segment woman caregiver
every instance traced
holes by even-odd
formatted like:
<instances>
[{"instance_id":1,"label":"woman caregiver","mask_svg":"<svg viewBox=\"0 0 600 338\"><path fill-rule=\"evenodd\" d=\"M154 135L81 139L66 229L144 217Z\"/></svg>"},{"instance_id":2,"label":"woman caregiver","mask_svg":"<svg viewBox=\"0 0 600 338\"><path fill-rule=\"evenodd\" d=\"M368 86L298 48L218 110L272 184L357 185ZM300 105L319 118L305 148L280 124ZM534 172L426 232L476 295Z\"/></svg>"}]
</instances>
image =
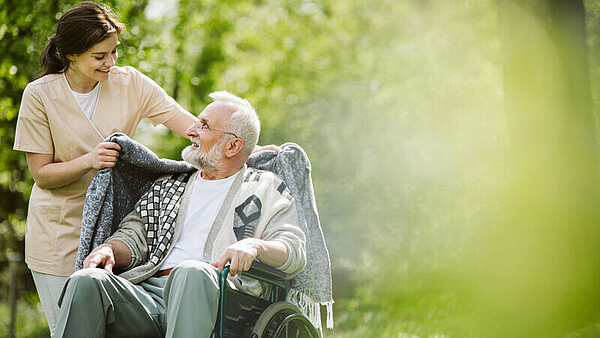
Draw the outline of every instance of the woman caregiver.
<instances>
[{"instance_id":1,"label":"woman caregiver","mask_svg":"<svg viewBox=\"0 0 600 338\"><path fill-rule=\"evenodd\" d=\"M82 2L71 8L60 18L55 35L51 37L41 57L44 74L27 85L24 91L17 122L14 149L25 152L29 169L35 181L29 203L25 241L26 262L32 275L52 334L54 330L58 309L57 302L66 278L73 273L79 240L83 206L87 187L99 168L114 167L121 147L116 143L102 141L112 133L119 132L132 136L139 122L145 117L155 125L161 124L183 136L195 118L171 98L152 80L133 68L116 66L118 39L124 28L109 8L92 2Z\"/></svg>"}]
</instances>

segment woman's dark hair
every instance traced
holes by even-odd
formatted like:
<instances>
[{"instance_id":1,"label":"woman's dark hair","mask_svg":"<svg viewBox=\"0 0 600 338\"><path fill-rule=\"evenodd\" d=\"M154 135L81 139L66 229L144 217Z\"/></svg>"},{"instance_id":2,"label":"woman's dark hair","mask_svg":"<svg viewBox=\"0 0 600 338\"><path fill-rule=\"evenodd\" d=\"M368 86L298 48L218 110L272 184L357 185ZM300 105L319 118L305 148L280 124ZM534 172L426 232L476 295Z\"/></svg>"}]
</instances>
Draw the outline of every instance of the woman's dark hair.
<instances>
[{"instance_id":1,"label":"woman's dark hair","mask_svg":"<svg viewBox=\"0 0 600 338\"><path fill-rule=\"evenodd\" d=\"M117 20L115 15L109 8L94 2L85 1L76 5L63 14L58 22L56 34L49 38L49 42L42 53L40 60L43 68L43 76L48 74L61 73L67 69L69 62L66 55L77 55L83 53L96 44L102 41L114 33L120 34L124 29L124 25Z\"/></svg>"}]
</instances>

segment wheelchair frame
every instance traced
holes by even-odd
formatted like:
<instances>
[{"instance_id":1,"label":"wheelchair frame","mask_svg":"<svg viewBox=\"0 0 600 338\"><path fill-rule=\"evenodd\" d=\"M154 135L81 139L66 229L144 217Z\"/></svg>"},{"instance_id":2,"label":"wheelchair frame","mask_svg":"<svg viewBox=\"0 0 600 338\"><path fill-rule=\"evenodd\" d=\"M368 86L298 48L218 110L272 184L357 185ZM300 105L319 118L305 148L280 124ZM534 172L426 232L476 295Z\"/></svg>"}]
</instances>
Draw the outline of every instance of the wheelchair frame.
<instances>
[{"instance_id":1,"label":"wheelchair frame","mask_svg":"<svg viewBox=\"0 0 600 338\"><path fill-rule=\"evenodd\" d=\"M233 337L245 337L244 332L239 332L227 335L226 322L233 319L227 315L226 310L228 297L235 296L253 300L261 304L256 307L252 306L251 312L260 313L254 315L259 317L254 323L244 323L247 331L251 326L252 332L249 336L253 338L288 337L290 329L298 337L320 337L319 331L317 331L308 318L302 314L298 308L285 300L288 288L285 282L287 275L280 271L263 263L254 262L249 271L244 271L243 275L272 285L272 287L268 301L258 297L244 294L228 287L227 278L230 269L227 265L220 274L220 290L218 315L213 336L218 338ZM241 302L237 305L241 307Z\"/></svg>"}]
</instances>

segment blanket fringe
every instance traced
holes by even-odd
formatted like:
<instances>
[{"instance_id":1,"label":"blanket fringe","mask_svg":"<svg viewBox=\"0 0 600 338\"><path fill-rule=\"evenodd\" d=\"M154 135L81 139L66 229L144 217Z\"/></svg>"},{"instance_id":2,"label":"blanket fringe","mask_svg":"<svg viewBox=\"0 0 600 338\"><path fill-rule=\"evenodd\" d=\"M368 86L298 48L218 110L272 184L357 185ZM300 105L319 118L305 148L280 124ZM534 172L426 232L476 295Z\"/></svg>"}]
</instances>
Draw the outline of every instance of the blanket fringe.
<instances>
[{"instance_id":1,"label":"blanket fringe","mask_svg":"<svg viewBox=\"0 0 600 338\"><path fill-rule=\"evenodd\" d=\"M333 329L334 325L333 316L333 306L334 302L333 300L326 302L318 303L309 298L308 296L301 292L293 289L290 289L287 296L287 300L298 307L301 312L307 317L319 332L322 337L323 335L322 330L320 306L326 306L327 316L327 322L326 324L328 329Z\"/></svg>"},{"instance_id":2,"label":"blanket fringe","mask_svg":"<svg viewBox=\"0 0 600 338\"><path fill-rule=\"evenodd\" d=\"M320 304L326 306L327 314L327 322L326 324L328 329L332 329L334 328L333 311L333 306L334 302L332 299L331 301L322 303Z\"/></svg>"}]
</instances>

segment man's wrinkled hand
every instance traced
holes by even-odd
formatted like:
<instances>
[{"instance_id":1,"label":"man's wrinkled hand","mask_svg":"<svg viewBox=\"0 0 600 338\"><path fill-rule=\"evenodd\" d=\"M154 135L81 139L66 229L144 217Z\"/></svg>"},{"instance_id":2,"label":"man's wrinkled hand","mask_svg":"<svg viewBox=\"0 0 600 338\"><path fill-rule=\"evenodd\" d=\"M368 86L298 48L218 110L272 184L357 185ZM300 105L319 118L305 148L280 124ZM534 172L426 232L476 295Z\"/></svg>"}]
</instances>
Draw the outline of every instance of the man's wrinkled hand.
<instances>
[{"instance_id":1,"label":"man's wrinkled hand","mask_svg":"<svg viewBox=\"0 0 600 338\"><path fill-rule=\"evenodd\" d=\"M215 262L210 263L220 271L222 271L226 264L230 263L230 276L241 276L243 271L248 271L252 263L256 258L262 247L259 240L255 238L247 238L230 245L222 256Z\"/></svg>"},{"instance_id":2,"label":"man's wrinkled hand","mask_svg":"<svg viewBox=\"0 0 600 338\"><path fill-rule=\"evenodd\" d=\"M84 261L83 266L85 268L97 268L101 267L108 272L113 273L113 269L115 262L114 254L113 249L108 245L104 244L99 246L95 249L88 255Z\"/></svg>"}]
</instances>

